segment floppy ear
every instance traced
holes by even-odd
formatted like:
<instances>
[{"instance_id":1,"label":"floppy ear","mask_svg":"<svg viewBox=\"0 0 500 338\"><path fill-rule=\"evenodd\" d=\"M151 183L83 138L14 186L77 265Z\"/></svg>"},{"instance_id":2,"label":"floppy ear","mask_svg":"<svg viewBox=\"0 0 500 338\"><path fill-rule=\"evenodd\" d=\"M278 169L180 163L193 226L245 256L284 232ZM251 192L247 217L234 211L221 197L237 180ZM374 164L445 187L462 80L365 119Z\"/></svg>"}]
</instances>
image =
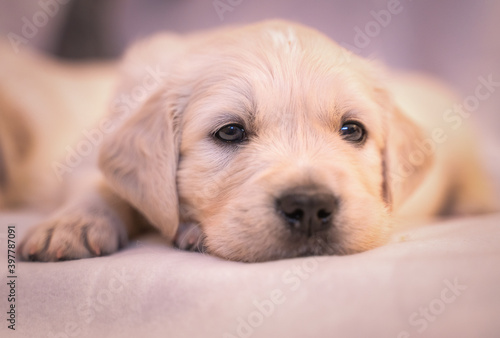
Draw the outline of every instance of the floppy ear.
<instances>
[{"instance_id":1,"label":"floppy ear","mask_svg":"<svg viewBox=\"0 0 500 338\"><path fill-rule=\"evenodd\" d=\"M434 146L430 143L431 139L426 139L420 127L401 112L395 105L388 114L385 148L383 153L385 170L385 178L384 190L386 201L392 210L397 210L411 195L419 186L422 182L432 164L434 156Z\"/></svg>"},{"instance_id":2,"label":"floppy ear","mask_svg":"<svg viewBox=\"0 0 500 338\"><path fill-rule=\"evenodd\" d=\"M121 122L116 131L103 142L100 150L99 165L109 184L119 196L127 201L167 238L173 239L177 231L179 220L179 206L176 182L176 176L180 143L180 118L183 108L180 102L186 103L189 90L181 86L180 79L173 74L189 43L190 39L180 37L174 34L163 33L141 41L130 48L121 64L122 78L119 83L117 99L120 107L111 116L115 122Z\"/></svg>"},{"instance_id":3,"label":"floppy ear","mask_svg":"<svg viewBox=\"0 0 500 338\"><path fill-rule=\"evenodd\" d=\"M118 195L127 201L146 217L149 222L161 231L163 235L170 239L174 237L177 230L179 220L178 199L176 184L176 173L178 160L179 138L178 126L174 125L175 112L167 102L165 91L160 89L154 94L130 117L123 123L113 135L103 142L100 152L99 165L108 182Z\"/></svg>"}]
</instances>

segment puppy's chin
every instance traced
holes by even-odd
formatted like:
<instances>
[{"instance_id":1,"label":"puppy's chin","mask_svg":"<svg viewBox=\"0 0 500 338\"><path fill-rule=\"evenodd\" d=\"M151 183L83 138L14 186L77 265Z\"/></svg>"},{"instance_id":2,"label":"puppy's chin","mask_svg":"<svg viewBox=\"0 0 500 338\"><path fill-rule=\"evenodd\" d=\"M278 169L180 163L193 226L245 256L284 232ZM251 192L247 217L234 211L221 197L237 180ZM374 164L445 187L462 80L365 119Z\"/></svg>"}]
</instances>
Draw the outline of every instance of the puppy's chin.
<instances>
[{"instance_id":1,"label":"puppy's chin","mask_svg":"<svg viewBox=\"0 0 500 338\"><path fill-rule=\"evenodd\" d=\"M204 230L204 241L203 243L205 252L228 260L246 262L260 262L299 257L334 255L345 255L358 253L372 249L387 243L388 236L386 231L382 231L368 239L362 237L358 241L344 237L335 229L317 233L310 236L305 236L285 230L273 231L263 234L261 238L253 238L245 236L224 235L220 233L218 229ZM276 229L276 224L269 224L268 229ZM245 225L240 224L240 227L245 228Z\"/></svg>"},{"instance_id":2,"label":"puppy's chin","mask_svg":"<svg viewBox=\"0 0 500 338\"><path fill-rule=\"evenodd\" d=\"M261 262L300 257L332 255L344 255L353 254L365 251L372 248L357 249L344 247L341 243L326 240L317 236L312 236L314 237L302 240L290 241L287 243L276 243L274 247L260 250L257 242L252 246L245 247L241 246L237 248L222 244L217 240L212 241L206 237L204 243L206 252L208 253L228 260L246 262L250 263L255 262Z\"/></svg>"}]
</instances>

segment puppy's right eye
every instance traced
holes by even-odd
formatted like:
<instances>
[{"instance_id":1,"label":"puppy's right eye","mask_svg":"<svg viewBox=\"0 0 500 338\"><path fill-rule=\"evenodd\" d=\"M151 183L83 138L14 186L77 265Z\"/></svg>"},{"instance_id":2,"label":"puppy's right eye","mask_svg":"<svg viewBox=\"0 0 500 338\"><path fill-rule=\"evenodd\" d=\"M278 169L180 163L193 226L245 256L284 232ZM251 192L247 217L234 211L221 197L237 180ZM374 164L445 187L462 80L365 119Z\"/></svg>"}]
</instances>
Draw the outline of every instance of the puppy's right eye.
<instances>
[{"instance_id":1,"label":"puppy's right eye","mask_svg":"<svg viewBox=\"0 0 500 338\"><path fill-rule=\"evenodd\" d=\"M216 137L221 140L225 142L232 143L238 143L244 141L246 138L246 134L245 130L242 125L236 124L230 124L225 126L224 126L218 130L215 134Z\"/></svg>"},{"instance_id":2,"label":"puppy's right eye","mask_svg":"<svg viewBox=\"0 0 500 338\"><path fill-rule=\"evenodd\" d=\"M358 122L348 121L343 124L340 130L340 133L343 138L348 141L354 143L360 143L366 138L366 134L365 130L362 125Z\"/></svg>"}]
</instances>

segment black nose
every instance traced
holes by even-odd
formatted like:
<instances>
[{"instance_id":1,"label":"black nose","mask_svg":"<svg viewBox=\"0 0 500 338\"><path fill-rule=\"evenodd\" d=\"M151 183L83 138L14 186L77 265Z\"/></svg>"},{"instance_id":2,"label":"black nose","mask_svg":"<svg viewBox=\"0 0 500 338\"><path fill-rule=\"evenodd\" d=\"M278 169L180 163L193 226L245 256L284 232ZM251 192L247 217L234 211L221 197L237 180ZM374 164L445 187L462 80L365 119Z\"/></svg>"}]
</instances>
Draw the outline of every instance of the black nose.
<instances>
[{"instance_id":1,"label":"black nose","mask_svg":"<svg viewBox=\"0 0 500 338\"><path fill-rule=\"evenodd\" d=\"M277 208L278 212L284 219L287 224L294 230L306 234L310 236L314 233L319 231L328 229L332 223L333 215L337 206L337 200L333 195L316 189L301 189L288 192L277 199Z\"/></svg>"}]
</instances>

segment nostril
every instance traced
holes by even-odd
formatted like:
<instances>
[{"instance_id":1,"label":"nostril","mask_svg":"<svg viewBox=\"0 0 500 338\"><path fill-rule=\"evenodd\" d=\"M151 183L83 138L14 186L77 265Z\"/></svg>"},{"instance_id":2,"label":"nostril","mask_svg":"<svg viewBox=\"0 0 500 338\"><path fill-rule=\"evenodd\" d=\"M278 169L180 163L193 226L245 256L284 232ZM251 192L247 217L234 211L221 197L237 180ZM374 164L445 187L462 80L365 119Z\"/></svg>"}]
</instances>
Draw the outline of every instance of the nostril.
<instances>
[{"instance_id":1,"label":"nostril","mask_svg":"<svg viewBox=\"0 0 500 338\"><path fill-rule=\"evenodd\" d=\"M317 212L317 218L321 220L322 222L326 222L329 221L330 217L332 214L332 212L327 211L323 209L322 209Z\"/></svg>"},{"instance_id":2,"label":"nostril","mask_svg":"<svg viewBox=\"0 0 500 338\"><path fill-rule=\"evenodd\" d=\"M293 220L297 220L299 221L303 218L304 214L304 211L300 209L293 210L295 211L289 213L285 212L284 213L286 217Z\"/></svg>"}]
</instances>

